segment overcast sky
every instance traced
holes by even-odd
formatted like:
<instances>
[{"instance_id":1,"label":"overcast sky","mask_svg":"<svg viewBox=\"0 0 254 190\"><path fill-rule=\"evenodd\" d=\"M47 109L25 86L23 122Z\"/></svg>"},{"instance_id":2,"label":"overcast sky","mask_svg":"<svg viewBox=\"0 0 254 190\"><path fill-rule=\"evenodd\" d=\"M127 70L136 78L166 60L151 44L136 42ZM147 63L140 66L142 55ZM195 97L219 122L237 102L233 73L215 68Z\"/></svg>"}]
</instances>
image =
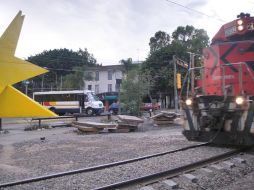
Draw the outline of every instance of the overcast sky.
<instances>
[{"instance_id":1,"label":"overcast sky","mask_svg":"<svg viewBox=\"0 0 254 190\"><path fill-rule=\"evenodd\" d=\"M1 35L20 9L26 17L23 26L19 42L16 53L17 57L23 58L40 53L44 50L59 48L66 48L75 50L87 48L90 54L91 52L100 64L107 65L118 64L119 60L131 57L134 60L144 60L147 56L149 52L149 40L157 31L161 30L170 34L179 26L193 25L196 28L202 28L206 30L211 39L223 23L234 20L240 12L247 12L254 16L254 0L172 0L174 2L203 13L203 15L175 4L168 0L7 0L0 0L0 33Z\"/></svg>"}]
</instances>

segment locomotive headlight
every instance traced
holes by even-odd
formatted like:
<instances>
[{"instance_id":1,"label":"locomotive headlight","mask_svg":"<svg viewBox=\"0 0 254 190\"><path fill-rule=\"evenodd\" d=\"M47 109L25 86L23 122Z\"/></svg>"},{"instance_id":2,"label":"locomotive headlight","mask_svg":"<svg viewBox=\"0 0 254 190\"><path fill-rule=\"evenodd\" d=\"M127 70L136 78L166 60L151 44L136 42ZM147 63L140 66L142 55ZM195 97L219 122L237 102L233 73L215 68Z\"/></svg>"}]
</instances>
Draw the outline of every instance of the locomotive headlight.
<instances>
[{"instance_id":1,"label":"locomotive headlight","mask_svg":"<svg viewBox=\"0 0 254 190\"><path fill-rule=\"evenodd\" d=\"M237 24L240 25L244 24L243 23L243 20L239 19L241 20L237 20Z\"/></svg>"},{"instance_id":2,"label":"locomotive headlight","mask_svg":"<svg viewBox=\"0 0 254 190\"><path fill-rule=\"evenodd\" d=\"M191 99L187 99L185 102L187 106L193 105L192 104L192 100Z\"/></svg>"},{"instance_id":3,"label":"locomotive headlight","mask_svg":"<svg viewBox=\"0 0 254 190\"><path fill-rule=\"evenodd\" d=\"M241 96L240 96L236 98L236 101L235 99L236 104L241 105L243 104L244 100L245 99Z\"/></svg>"},{"instance_id":4,"label":"locomotive headlight","mask_svg":"<svg viewBox=\"0 0 254 190\"><path fill-rule=\"evenodd\" d=\"M243 25L240 25L237 27L238 31L242 31L244 29Z\"/></svg>"}]
</instances>

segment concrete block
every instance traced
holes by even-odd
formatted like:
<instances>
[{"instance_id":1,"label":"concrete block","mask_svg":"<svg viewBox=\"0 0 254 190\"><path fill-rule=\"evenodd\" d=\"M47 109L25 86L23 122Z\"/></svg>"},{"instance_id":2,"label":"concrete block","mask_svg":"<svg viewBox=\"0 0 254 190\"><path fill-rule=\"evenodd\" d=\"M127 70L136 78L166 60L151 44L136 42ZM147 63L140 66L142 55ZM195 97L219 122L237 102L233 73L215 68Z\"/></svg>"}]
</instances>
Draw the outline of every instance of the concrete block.
<instances>
[{"instance_id":1,"label":"concrete block","mask_svg":"<svg viewBox=\"0 0 254 190\"><path fill-rule=\"evenodd\" d=\"M226 167L231 168L235 167L235 164L231 162L227 161L223 161L225 162L222 162Z\"/></svg>"},{"instance_id":2,"label":"concrete block","mask_svg":"<svg viewBox=\"0 0 254 190\"><path fill-rule=\"evenodd\" d=\"M165 180L161 182L168 187L171 187L169 188L174 189L178 188L178 184L172 180Z\"/></svg>"},{"instance_id":3,"label":"concrete block","mask_svg":"<svg viewBox=\"0 0 254 190\"><path fill-rule=\"evenodd\" d=\"M190 174L186 173L188 174L183 174L183 177L187 179L193 183L197 183L198 180L197 177L191 174Z\"/></svg>"}]
</instances>

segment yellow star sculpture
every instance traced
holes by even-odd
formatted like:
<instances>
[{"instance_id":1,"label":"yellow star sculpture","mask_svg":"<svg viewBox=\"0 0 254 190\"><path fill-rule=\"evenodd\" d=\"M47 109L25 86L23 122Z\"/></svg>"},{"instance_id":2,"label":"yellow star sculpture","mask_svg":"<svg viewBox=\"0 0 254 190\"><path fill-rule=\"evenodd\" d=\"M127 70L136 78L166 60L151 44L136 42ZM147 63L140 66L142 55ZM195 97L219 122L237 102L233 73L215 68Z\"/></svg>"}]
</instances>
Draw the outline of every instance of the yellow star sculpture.
<instances>
[{"instance_id":1,"label":"yellow star sculpture","mask_svg":"<svg viewBox=\"0 0 254 190\"><path fill-rule=\"evenodd\" d=\"M21 11L19 12L5 31L2 35L0 39L0 118L11 117L48 117L57 116L56 114L43 107L43 106L36 102L13 87L11 85L21 81L26 80L35 76L48 72L46 69L40 67L18 58L14 56L19 37L23 22L24 18Z\"/></svg>"}]
</instances>

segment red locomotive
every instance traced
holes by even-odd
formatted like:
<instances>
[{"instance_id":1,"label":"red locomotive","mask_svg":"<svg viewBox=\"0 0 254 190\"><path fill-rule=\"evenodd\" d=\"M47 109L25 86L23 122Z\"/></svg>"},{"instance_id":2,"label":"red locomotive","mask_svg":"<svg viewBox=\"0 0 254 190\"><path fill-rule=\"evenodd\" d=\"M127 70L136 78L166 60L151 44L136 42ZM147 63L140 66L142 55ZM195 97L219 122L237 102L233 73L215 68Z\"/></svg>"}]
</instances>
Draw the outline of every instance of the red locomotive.
<instances>
[{"instance_id":1,"label":"red locomotive","mask_svg":"<svg viewBox=\"0 0 254 190\"><path fill-rule=\"evenodd\" d=\"M254 145L254 125L253 121L254 113L254 30L254 18L247 14L241 13L237 19L222 26L212 40L211 46L203 50L203 55L204 59L202 67L195 68L191 68L190 73L194 70L200 69L201 73L200 79L195 81L196 85L192 92L191 96L187 97L186 102L182 105L185 112L185 122L183 134L190 140L201 141L210 141L217 144L250 145Z\"/></svg>"}]
</instances>

